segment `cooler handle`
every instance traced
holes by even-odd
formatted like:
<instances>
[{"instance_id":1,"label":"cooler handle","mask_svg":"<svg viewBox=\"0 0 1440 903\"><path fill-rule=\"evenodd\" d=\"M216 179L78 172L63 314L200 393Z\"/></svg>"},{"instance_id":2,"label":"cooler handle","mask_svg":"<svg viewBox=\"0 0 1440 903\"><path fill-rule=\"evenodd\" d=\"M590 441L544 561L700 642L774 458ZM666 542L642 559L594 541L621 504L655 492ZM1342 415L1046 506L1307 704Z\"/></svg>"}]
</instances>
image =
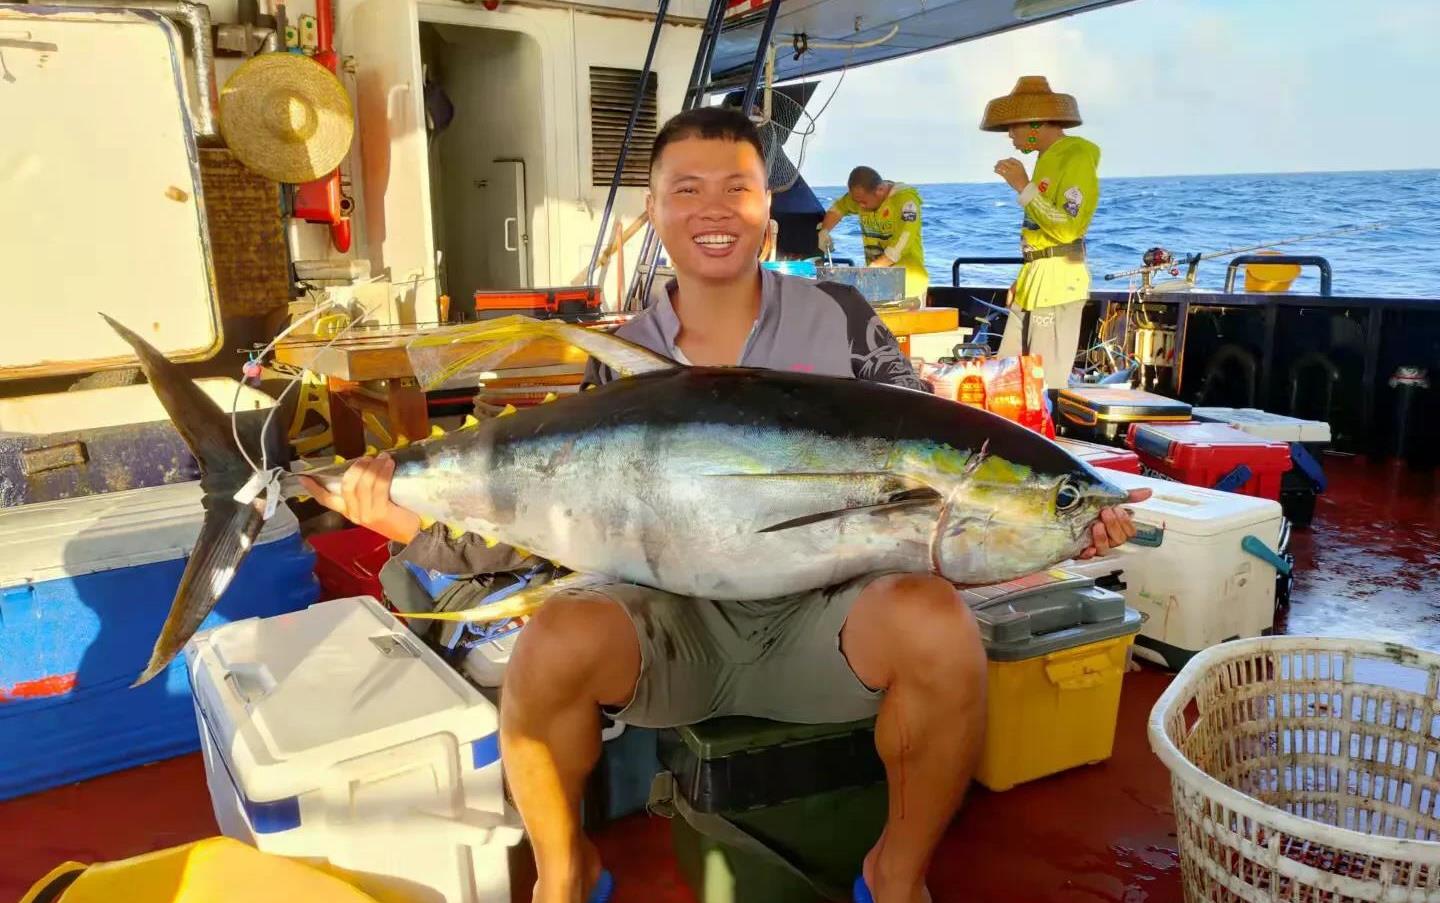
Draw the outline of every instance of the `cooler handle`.
<instances>
[{"instance_id":1,"label":"cooler handle","mask_svg":"<svg viewBox=\"0 0 1440 903\"><path fill-rule=\"evenodd\" d=\"M1079 657L1062 654L1047 660L1044 667L1047 677L1053 685L1062 690L1074 690L1089 689L1097 686L1112 675L1116 668L1108 655L1099 653L1086 653Z\"/></svg>"},{"instance_id":2,"label":"cooler handle","mask_svg":"<svg viewBox=\"0 0 1440 903\"><path fill-rule=\"evenodd\" d=\"M1059 407L1063 415L1068 419L1081 426L1092 427L1099 423L1099 413L1076 403L1061 395L1059 399Z\"/></svg>"},{"instance_id":3,"label":"cooler handle","mask_svg":"<svg viewBox=\"0 0 1440 903\"><path fill-rule=\"evenodd\" d=\"M1253 474L1248 465L1239 464L1232 470L1215 482L1212 488L1220 491L1231 492L1236 492L1250 481Z\"/></svg>"},{"instance_id":4,"label":"cooler handle","mask_svg":"<svg viewBox=\"0 0 1440 903\"><path fill-rule=\"evenodd\" d=\"M1133 424L1128 436L1129 443L1133 450L1159 460L1169 462L1172 455L1173 445L1170 439L1163 435L1143 429L1143 424Z\"/></svg>"},{"instance_id":5,"label":"cooler handle","mask_svg":"<svg viewBox=\"0 0 1440 903\"><path fill-rule=\"evenodd\" d=\"M1136 535L1126 543L1149 548L1158 548L1163 544L1165 529L1163 525L1155 525L1140 523L1135 523Z\"/></svg>"},{"instance_id":6,"label":"cooler handle","mask_svg":"<svg viewBox=\"0 0 1440 903\"><path fill-rule=\"evenodd\" d=\"M1318 491L1324 493L1327 483L1322 466L1302 443L1296 442L1290 444L1291 457L1296 466L1314 483Z\"/></svg>"},{"instance_id":7,"label":"cooler handle","mask_svg":"<svg viewBox=\"0 0 1440 903\"><path fill-rule=\"evenodd\" d=\"M1288 576L1292 573L1292 565L1257 537L1253 535L1246 535L1241 542L1242 550L1273 566L1281 575Z\"/></svg>"},{"instance_id":8,"label":"cooler handle","mask_svg":"<svg viewBox=\"0 0 1440 903\"><path fill-rule=\"evenodd\" d=\"M246 662L227 665L222 680L239 701L248 709L257 701L266 697L275 689L277 683L268 666L262 663Z\"/></svg>"},{"instance_id":9,"label":"cooler handle","mask_svg":"<svg viewBox=\"0 0 1440 903\"><path fill-rule=\"evenodd\" d=\"M430 830L435 832L435 840L449 842L458 835L464 843L475 846L483 846L496 843L506 846L515 846L524 837L524 828L518 818L508 813L500 813L484 810L467 808L454 815L445 814L422 810L414 810L409 816L398 819L400 825L407 833Z\"/></svg>"}]
</instances>

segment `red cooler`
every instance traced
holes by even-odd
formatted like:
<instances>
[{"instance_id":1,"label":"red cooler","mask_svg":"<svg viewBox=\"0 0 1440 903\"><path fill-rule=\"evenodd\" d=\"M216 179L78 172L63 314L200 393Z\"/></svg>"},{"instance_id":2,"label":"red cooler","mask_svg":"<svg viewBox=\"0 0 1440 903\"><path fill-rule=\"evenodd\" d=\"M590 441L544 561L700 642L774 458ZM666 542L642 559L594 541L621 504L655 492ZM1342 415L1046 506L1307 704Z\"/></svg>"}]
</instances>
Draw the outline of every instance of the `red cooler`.
<instances>
[{"instance_id":1,"label":"red cooler","mask_svg":"<svg viewBox=\"0 0 1440 903\"><path fill-rule=\"evenodd\" d=\"M1137 423L1130 426L1128 443L1136 452L1142 466L1163 476L1186 484L1224 490L1279 501L1282 476L1292 467L1289 444L1282 441L1268 440L1220 423L1191 422L1187 423Z\"/></svg>"},{"instance_id":2,"label":"red cooler","mask_svg":"<svg viewBox=\"0 0 1440 903\"><path fill-rule=\"evenodd\" d=\"M1140 475L1141 471L1139 457L1132 451L1116 447L1058 437L1055 441L1071 454L1093 467L1110 469Z\"/></svg>"}]
</instances>

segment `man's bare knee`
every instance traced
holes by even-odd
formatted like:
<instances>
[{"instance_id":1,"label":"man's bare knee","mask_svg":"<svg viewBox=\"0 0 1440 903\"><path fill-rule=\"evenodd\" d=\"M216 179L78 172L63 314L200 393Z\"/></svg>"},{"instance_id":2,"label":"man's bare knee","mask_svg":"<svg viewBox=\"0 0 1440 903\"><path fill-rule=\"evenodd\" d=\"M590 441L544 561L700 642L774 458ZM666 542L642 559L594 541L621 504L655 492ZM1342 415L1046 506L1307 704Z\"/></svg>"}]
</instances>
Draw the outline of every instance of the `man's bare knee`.
<instances>
[{"instance_id":1,"label":"man's bare knee","mask_svg":"<svg viewBox=\"0 0 1440 903\"><path fill-rule=\"evenodd\" d=\"M639 676L639 644L632 624L620 605L602 594L586 592L563 593L548 601L526 624L521 631L506 672L505 691L506 699L569 701L580 695L598 704L613 705L627 701Z\"/></svg>"},{"instance_id":2,"label":"man's bare knee","mask_svg":"<svg viewBox=\"0 0 1440 903\"><path fill-rule=\"evenodd\" d=\"M909 676L931 683L966 684L984 676L985 654L976 621L956 589L942 578L921 574L901 574L877 578L857 600L841 639L856 671L871 686L887 686L897 678Z\"/></svg>"}]
</instances>

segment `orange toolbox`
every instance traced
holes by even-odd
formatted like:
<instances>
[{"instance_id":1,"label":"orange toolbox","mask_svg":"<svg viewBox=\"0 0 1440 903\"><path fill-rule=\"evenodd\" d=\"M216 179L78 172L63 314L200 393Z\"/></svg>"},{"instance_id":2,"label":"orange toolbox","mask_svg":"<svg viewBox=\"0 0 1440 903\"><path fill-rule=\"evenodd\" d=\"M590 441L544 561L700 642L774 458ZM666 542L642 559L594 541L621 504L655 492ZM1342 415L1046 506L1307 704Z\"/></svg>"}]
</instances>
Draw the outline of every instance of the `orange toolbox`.
<instances>
[{"instance_id":1,"label":"orange toolbox","mask_svg":"<svg viewBox=\"0 0 1440 903\"><path fill-rule=\"evenodd\" d=\"M511 290L481 290L474 293L475 319L488 319L518 314L542 319L553 318L575 321L598 319L601 315L601 289L597 286L574 286Z\"/></svg>"}]
</instances>

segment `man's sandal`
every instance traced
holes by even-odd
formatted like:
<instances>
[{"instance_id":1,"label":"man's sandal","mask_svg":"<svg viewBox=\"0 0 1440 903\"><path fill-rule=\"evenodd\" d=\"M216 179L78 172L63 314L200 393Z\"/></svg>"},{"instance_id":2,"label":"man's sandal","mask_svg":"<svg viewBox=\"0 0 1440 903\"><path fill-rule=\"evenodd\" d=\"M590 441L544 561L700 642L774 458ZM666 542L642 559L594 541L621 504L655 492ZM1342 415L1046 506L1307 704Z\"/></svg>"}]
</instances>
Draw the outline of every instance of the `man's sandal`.
<instances>
[{"instance_id":1,"label":"man's sandal","mask_svg":"<svg viewBox=\"0 0 1440 903\"><path fill-rule=\"evenodd\" d=\"M597 883L592 889L587 899L587 903L609 903L614 891L615 883L612 873L607 870L602 870ZM873 901L867 899L867 903L873 903Z\"/></svg>"}]
</instances>

